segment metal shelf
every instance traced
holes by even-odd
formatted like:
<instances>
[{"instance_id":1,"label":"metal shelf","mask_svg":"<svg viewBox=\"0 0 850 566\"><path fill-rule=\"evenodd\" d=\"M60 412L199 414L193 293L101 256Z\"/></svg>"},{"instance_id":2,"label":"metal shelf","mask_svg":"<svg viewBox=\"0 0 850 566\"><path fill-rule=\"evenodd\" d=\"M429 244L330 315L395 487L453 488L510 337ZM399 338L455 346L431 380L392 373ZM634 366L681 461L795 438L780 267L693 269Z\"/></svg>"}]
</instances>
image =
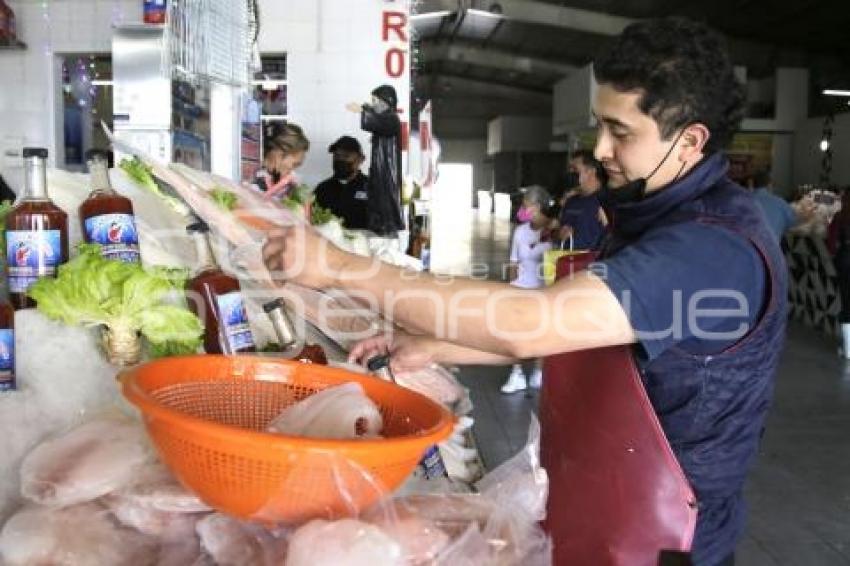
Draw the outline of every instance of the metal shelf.
<instances>
[{"instance_id":1,"label":"metal shelf","mask_svg":"<svg viewBox=\"0 0 850 566\"><path fill-rule=\"evenodd\" d=\"M17 51L21 50L25 50L27 47L26 43L16 39L13 43L8 44L0 43L0 50L17 50Z\"/></svg>"}]
</instances>

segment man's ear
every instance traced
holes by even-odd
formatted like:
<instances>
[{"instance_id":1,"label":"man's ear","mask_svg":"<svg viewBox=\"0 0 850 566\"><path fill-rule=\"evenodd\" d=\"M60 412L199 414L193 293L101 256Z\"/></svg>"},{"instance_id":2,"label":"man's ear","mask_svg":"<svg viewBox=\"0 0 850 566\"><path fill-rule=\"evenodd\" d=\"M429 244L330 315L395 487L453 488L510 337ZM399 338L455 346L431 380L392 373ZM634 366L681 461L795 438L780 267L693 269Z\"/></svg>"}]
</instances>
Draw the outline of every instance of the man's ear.
<instances>
[{"instance_id":1,"label":"man's ear","mask_svg":"<svg viewBox=\"0 0 850 566\"><path fill-rule=\"evenodd\" d=\"M699 160L704 154L705 147L711 135L709 130L704 124L697 122L686 127L681 137L679 159L680 162L691 162Z\"/></svg>"}]
</instances>

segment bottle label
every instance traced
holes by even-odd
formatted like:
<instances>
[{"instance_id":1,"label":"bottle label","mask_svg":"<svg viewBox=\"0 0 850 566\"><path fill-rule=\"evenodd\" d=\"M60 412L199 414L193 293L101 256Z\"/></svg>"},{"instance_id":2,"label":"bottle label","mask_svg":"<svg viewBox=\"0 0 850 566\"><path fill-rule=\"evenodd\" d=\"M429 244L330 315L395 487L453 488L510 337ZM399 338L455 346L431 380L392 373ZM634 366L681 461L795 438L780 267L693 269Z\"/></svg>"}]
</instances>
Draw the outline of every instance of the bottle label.
<instances>
[{"instance_id":1,"label":"bottle label","mask_svg":"<svg viewBox=\"0 0 850 566\"><path fill-rule=\"evenodd\" d=\"M15 348L14 333L13 329L0 329L0 391L6 391L15 389L15 375L14 371L15 367L14 352Z\"/></svg>"},{"instance_id":2,"label":"bottle label","mask_svg":"<svg viewBox=\"0 0 850 566\"><path fill-rule=\"evenodd\" d=\"M448 477L448 475L438 447L435 445L428 449L420 462L420 465L424 473L425 479L433 479L443 477Z\"/></svg>"},{"instance_id":3,"label":"bottle label","mask_svg":"<svg viewBox=\"0 0 850 566\"><path fill-rule=\"evenodd\" d=\"M230 348L230 352L236 352L255 346L246 311L240 291L234 291L229 293L215 296L219 311L222 330Z\"/></svg>"},{"instance_id":4,"label":"bottle label","mask_svg":"<svg viewBox=\"0 0 850 566\"><path fill-rule=\"evenodd\" d=\"M105 214L91 217L85 220L85 228L88 241L102 245L102 256L106 259L122 261L128 263L138 263L140 259L138 235L133 215L117 213L115 214Z\"/></svg>"},{"instance_id":5,"label":"bottle label","mask_svg":"<svg viewBox=\"0 0 850 566\"><path fill-rule=\"evenodd\" d=\"M6 231L7 247L7 262L9 278L9 291L15 293L25 293L32 284L42 277L55 277L57 267L61 260L61 236L59 230L45 230L41 231Z\"/></svg>"}]
</instances>

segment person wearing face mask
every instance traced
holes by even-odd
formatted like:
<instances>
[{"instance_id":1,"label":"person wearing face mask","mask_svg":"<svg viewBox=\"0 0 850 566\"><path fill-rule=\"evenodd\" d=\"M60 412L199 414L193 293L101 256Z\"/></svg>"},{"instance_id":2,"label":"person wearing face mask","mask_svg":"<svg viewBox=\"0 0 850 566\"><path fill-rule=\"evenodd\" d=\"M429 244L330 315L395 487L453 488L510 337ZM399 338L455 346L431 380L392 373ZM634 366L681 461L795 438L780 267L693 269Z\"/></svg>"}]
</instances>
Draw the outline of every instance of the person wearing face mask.
<instances>
[{"instance_id":1,"label":"person wearing face mask","mask_svg":"<svg viewBox=\"0 0 850 566\"><path fill-rule=\"evenodd\" d=\"M368 215L368 177L360 171L364 156L359 142L351 136L343 136L329 146L329 151L332 155L333 176L321 182L315 190L315 202L320 206L328 209L334 214L342 219L346 229L366 230L369 226Z\"/></svg>"},{"instance_id":2,"label":"person wearing face mask","mask_svg":"<svg viewBox=\"0 0 850 566\"><path fill-rule=\"evenodd\" d=\"M597 250L602 242L607 222L600 200L600 193L607 182L607 175L601 163L597 161L590 150L578 150L571 155L570 166L576 170L578 185L576 193L572 198L566 199L561 210L559 238L562 242L572 239L572 248L579 250Z\"/></svg>"},{"instance_id":3,"label":"person wearing face mask","mask_svg":"<svg viewBox=\"0 0 850 566\"><path fill-rule=\"evenodd\" d=\"M548 229L552 219L547 213L551 205L551 197L545 189L539 186L531 186L525 190L522 204L515 216L518 224L513 233L510 253L509 276L511 286L523 289L536 289L544 286L542 263L545 252L552 248L552 243L548 236ZM501 388L501 392L507 394L523 391L528 387L539 389L542 382L542 368L540 360L536 360L532 373L528 377L524 374L522 364L514 363L508 378Z\"/></svg>"},{"instance_id":4,"label":"person wearing face mask","mask_svg":"<svg viewBox=\"0 0 850 566\"><path fill-rule=\"evenodd\" d=\"M302 165L309 147L309 141L303 131L298 125L290 123L272 124L267 127L264 137L264 153L263 168L256 174L253 185L256 190L265 193L267 198L283 198L296 183L295 170Z\"/></svg>"},{"instance_id":5,"label":"person wearing face mask","mask_svg":"<svg viewBox=\"0 0 850 566\"><path fill-rule=\"evenodd\" d=\"M407 271L329 247L302 227L287 228L269 238L263 252L266 264L278 278L316 288L337 288L375 298L375 305L404 330L364 340L352 348L350 358L362 361L389 351L393 370L413 370L432 363L501 365L523 359L547 356L540 402L541 461L550 476L547 518L556 564L657 564L665 551L688 551L695 566L730 566L745 523L744 483L756 457L783 344L787 314L787 270L784 257L752 195L729 179L725 149L744 116L745 92L735 75L723 37L700 22L674 17L632 22L593 63L596 87L591 106L598 125L594 154L608 172L612 229L593 268L540 289L516 289L499 282L460 277L445 281L426 273L412 278Z\"/></svg>"},{"instance_id":6,"label":"person wearing face mask","mask_svg":"<svg viewBox=\"0 0 850 566\"><path fill-rule=\"evenodd\" d=\"M401 160L401 123L396 110L398 101L395 89L389 85L382 85L373 90L371 102L367 104L349 103L347 109L361 114L361 128L372 134L371 160L369 170L369 185L368 197L369 229L380 236L394 237L398 231L404 229L401 206L402 165Z\"/></svg>"}]
</instances>

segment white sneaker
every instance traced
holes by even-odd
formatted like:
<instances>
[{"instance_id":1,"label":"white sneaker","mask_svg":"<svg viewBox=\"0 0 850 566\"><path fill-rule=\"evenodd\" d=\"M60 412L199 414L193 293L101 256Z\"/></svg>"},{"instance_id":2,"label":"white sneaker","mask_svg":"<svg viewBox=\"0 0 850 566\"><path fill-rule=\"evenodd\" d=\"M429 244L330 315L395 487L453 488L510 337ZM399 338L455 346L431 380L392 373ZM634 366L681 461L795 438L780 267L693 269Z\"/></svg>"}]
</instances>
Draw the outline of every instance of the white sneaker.
<instances>
[{"instance_id":1,"label":"white sneaker","mask_svg":"<svg viewBox=\"0 0 850 566\"><path fill-rule=\"evenodd\" d=\"M514 368L505 384L501 388L501 392L505 394L509 394L525 390L527 387L526 377L523 373L521 368Z\"/></svg>"},{"instance_id":2,"label":"white sneaker","mask_svg":"<svg viewBox=\"0 0 850 566\"><path fill-rule=\"evenodd\" d=\"M542 385L542 370L539 368L535 368L532 373L528 380L528 386L533 389L540 389Z\"/></svg>"}]
</instances>

